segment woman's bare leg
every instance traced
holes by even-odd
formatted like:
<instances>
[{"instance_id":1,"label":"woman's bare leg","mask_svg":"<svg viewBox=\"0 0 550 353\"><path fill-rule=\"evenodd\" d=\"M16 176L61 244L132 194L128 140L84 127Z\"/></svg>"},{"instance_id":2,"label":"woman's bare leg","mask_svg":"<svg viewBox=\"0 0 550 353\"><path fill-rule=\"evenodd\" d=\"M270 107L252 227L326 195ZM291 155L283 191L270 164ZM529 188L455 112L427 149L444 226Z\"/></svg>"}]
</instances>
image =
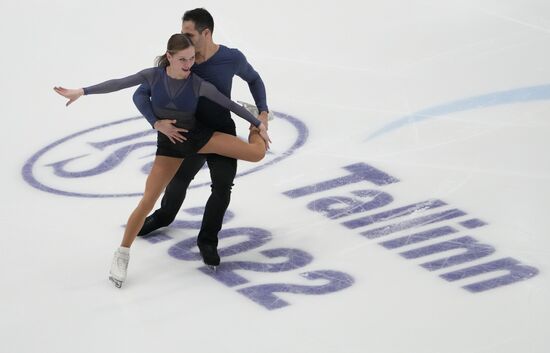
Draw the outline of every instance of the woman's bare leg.
<instances>
[{"instance_id":1,"label":"woman's bare leg","mask_svg":"<svg viewBox=\"0 0 550 353\"><path fill-rule=\"evenodd\" d=\"M264 141L257 130L251 130L249 136L249 144L235 136L219 132L214 132L208 143L199 150L198 153L205 154L211 153L242 160L253 162L257 162L264 158L266 151L266 146Z\"/></svg>"},{"instance_id":2,"label":"woman's bare leg","mask_svg":"<svg viewBox=\"0 0 550 353\"><path fill-rule=\"evenodd\" d=\"M138 205L131 214L128 220L121 245L123 247L130 247L143 225L145 218L151 211L163 191L175 174L181 164L182 159L163 156L156 156L153 165L146 182L145 192Z\"/></svg>"}]
</instances>

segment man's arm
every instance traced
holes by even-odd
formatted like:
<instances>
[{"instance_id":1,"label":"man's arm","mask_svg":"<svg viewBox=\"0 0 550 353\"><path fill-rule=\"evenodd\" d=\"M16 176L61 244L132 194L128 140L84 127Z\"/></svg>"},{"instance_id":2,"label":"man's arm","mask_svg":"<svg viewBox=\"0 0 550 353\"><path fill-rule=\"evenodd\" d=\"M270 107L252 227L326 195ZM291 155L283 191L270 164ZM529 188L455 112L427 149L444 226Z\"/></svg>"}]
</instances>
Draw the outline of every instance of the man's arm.
<instances>
[{"instance_id":1,"label":"man's arm","mask_svg":"<svg viewBox=\"0 0 550 353\"><path fill-rule=\"evenodd\" d=\"M258 119L245 108L238 104L233 101L224 95L212 84L206 81L202 80L201 81L198 92L199 96L207 98L217 104L227 109L236 114L250 123L255 127L259 127L263 122Z\"/></svg>"},{"instance_id":2,"label":"man's arm","mask_svg":"<svg viewBox=\"0 0 550 353\"><path fill-rule=\"evenodd\" d=\"M265 118L261 120L267 121L268 112L269 112L267 104L266 92L264 83L257 71L249 64L245 56L241 52L237 50L238 59L238 68L236 74L238 76L248 83L250 91L252 95L259 112L259 115Z\"/></svg>"},{"instance_id":3,"label":"man's arm","mask_svg":"<svg viewBox=\"0 0 550 353\"><path fill-rule=\"evenodd\" d=\"M267 132L267 125L266 127L267 118L263 121L259 120L244 107L236 103L224 95L212 84L206 81L202 80L199 89L199 96L205 97L236 114L251 123L257 130L265 143L266 150L269 149L269 144L271 141Z\"/></svg>"}]
</instances>

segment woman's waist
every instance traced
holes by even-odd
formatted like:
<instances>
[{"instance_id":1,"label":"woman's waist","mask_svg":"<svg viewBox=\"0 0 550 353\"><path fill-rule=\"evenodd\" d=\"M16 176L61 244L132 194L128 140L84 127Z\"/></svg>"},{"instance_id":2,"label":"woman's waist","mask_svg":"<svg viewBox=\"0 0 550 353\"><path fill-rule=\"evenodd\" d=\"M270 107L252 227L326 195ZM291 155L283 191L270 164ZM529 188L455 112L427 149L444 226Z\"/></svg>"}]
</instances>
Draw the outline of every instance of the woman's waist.
<instances>
[{"instance_id":1,"label":"woman's waist","mask_svg":"<svg viewBox=\"0 0 550 353\"><path fill-rule=\"evenodd\" d=\"M197 121L194 112L186 112L174 110L162 109L154 109L155 114L159 120L176 120L175 126L182 127L190 128L195 126Z\"/></svg>"}]
</instances>

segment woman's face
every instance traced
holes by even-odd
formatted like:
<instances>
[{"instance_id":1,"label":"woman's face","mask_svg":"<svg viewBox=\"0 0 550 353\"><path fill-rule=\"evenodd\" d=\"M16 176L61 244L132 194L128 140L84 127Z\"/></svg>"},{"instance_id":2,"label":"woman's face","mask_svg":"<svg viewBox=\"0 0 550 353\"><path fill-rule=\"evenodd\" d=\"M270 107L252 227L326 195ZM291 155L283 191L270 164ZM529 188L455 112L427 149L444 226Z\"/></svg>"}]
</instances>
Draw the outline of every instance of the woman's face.
<instances>
[{"instance_id":1,"label":"woman's face","mask_svg":"<svg viewBox=\"0 0 550 353\"><path fill-rule=\"evenodd\" d=\"M189 73L190 69L193 65L195 61L195 50L193 46L184 49L179 51L173 54L167 53L167 57L169 61L170 65L175 72L183 71L185 73Z\"/></svg>"}]
</instances>

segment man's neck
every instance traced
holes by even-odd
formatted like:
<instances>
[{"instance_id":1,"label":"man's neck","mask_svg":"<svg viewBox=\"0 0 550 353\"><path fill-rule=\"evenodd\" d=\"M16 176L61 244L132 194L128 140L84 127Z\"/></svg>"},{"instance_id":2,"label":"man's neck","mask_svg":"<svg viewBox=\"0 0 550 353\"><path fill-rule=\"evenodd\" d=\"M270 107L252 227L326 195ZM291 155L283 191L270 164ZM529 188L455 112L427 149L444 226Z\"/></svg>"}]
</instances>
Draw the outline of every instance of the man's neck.
<instances>
[{"instance_id":1,"label":"man's neck","mask_svg":"<svg viewBox=\"0 0 550 353\"><path fill-rule=\"evenodd\" d=\"M219 45L213 42L206 44L203 50L202 50L196 54L195 61L198 64L202 63L208 60L218 51L219 47Z\"/></svg>"}]
</instances>

